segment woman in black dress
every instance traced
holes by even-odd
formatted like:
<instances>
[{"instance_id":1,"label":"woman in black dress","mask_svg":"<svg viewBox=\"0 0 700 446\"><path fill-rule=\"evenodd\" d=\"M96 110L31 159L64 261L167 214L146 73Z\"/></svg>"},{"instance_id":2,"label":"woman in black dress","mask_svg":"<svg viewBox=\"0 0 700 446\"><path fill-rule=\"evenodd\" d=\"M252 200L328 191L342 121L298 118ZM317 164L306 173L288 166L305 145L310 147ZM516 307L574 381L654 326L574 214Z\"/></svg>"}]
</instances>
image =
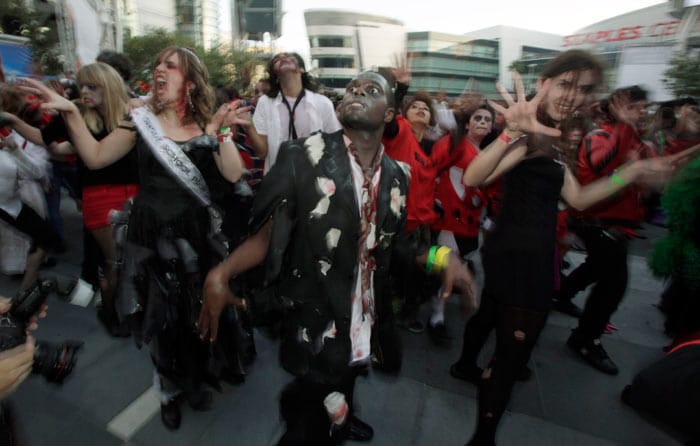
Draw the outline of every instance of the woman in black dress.
<instances>
[{"instance_id":1,"label":"woman in black dress","mask_svg":"<svg viewBox=\"0 0 700 446\"><path fill-rule=\"evenodd\" d=\"M493 359L484 372L479 388L477 429L469 445L493 445L498 424L509 400L514 382L527 362L546 320L554 285L554 251L557 204L560 198L576 209L583 209L613 194L632 182L642 180L646 174L670 171L670 166L663 160L644 160L631 163L609 178L582 187L560 159L554 144L560 135L559 125L588 101L602 79L602 66L593 55L584 51L571 50L560 54L545 67L538 83L538 92L531 101L526 100L523 84L518 74L514 73L517 98L513 98L500 83L497 87L508 107L490 103L496 110L505 116L506 125L501 135L472 161L464 175L464 183L472 188L504 176L504 193L501 212L496 229L485 239L483 255L485 278L484 292L495 296L483 303L493 308L480 310L495 312L497 344Z\"/></svg>"},{"instance_id":2,"label":"woman in black dress","mask_svg":"<svg viewBox=\"0 0 700 446\"><path fill-rule=\"evenodd\" d=\"M184 48L170 47L160 52L155 62L153 96L147 106L132 111L130 118L102 140L97 142L90 134L74 105L37 82L27 80L44 102L43 107L61 111L71 133L73 143L88 168L99 168L110 164L136 148L141 189L130 210L116 304L121 317L127 320L138 343L148 344L155 367L154 383L160 392L162 420L168 429L178 429L181 417L177 397L182 393L194 410L207 410L211 404L211 393L203 389L205 382L216 386L219 378L240 382L243 378L243 366L248 352L241 347L251 334L240 330L238 308L245 307L241 300L220 318L223 334L210 343L199 338L195 326L201 305L202 281L209 269L227 255L220 233L220 216L215 205L223 183L238 181L242 172L241 161L228 126L243 123L237 114L247 112L247 108L236 108L234 104L223 104L213 116L213 97L205 67L192 51Z\"/></svg>"}]
</instances>

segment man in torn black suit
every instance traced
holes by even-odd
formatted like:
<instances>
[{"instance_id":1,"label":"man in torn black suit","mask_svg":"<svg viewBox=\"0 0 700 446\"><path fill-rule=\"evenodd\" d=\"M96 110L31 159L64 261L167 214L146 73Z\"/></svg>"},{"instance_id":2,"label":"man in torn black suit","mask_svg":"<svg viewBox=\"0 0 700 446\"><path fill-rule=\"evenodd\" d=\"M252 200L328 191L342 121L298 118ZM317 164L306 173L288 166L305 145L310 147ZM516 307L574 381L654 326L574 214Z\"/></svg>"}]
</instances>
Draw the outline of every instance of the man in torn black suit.
<instances>
[{"instance_id":1,"label":"man in torn black suit","mask_svg":"<svg viewBox=\"0 0 700 446\"><path fill-rule=\"evenodd\" d=\"M475 281L455 255L444 248L422 246L404 232L406 216L405 201L408 185L407 172L395 161L384 154L381 139L384 127L394 116L393 93L386 80L377 73L366 72L350 82L337 112L344 130L329 134L319 133L283 144L276 163L263 181L254 203L252 235L221 264L210 271L204 286L204 301L198 324L201 336L216 339L220 311L227 305L245 305L244 301L232 295L227 285L230 279L265 261L267 283L274 287L276 298L284 308L280 357L281 365L297 378L283 390L280 400L281 413L287 428L279 445L332 445L346 440L370 441L373 429L352 414L354 379L371 364L397 373L401 363L399 339L394 329L389 276L390 265L394 256L411 256L434 272L442 272L445 298L458 287L468 298L467 307L474 307Z\"/></svg>"}]
</instances>

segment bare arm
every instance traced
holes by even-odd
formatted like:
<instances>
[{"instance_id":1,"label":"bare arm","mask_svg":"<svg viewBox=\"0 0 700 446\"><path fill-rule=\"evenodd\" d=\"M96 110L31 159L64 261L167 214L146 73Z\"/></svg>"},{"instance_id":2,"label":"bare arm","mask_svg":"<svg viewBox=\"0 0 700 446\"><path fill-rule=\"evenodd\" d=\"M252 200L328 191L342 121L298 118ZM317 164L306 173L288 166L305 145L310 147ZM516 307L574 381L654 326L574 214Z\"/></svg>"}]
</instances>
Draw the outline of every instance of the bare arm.
<instances>
[{"instance_id":1,"label":"bare arm","mask_svg":"<svg viewBox=\"0 0 700 446\"><path fill-rule=\"evenodd\" d=\"M65 141L60 143L53 143L48 146L49 150L51 154L58 155L75 155L76 151L75 150L70 142Z\"/></svg>"},{"instance_id":2,"label":"bare arm","mask_svg":"<svg viewBox=\"0 0 700 446\"><path fill-rule=\"evenodd\" d=\"M209 271L205 280L203 290L203 303L198 322L200 337L204 339L208 334L210 342L217 338L219 320L222 310L229 305L236 305L245 309L245 302L232 294L228 284L229 280L263 262L266 256L270 242L272 226L272 220L269 220L258 232L248 238L221 263Z\"/></svg>"},{"instance_id":3,"label":"bare arm","mask_svg":"<svg viewBox=\"0 0 700 446\"><path fill-rule=\"evenodd\" d=\"M40 129L37 128L30 125L18 117L8 112L0 112L0 119L9 123L9 125L23 137L27 140L37 145L46 146L45 142L43 140Z\"/></svg>"},{"instance_id":4,"label":"bare arm","mask_svg":"<svg viewBox=\"0 0 700 446\"><path fill-rule=\"evenodd\" d=\"M463 178L463 183L468 186L475 187L492 182L501 175L522 160L526 153L527 147L524 141L519 141L512 145L501 138L497 138L475 157L465 171ZM503 131L507 137L510 132L507 129ZM512 133L517 135L517 131Z\"/></svg>"},{"instance_id":5,"label":"bare arm","mask_svg":"<svg viewBox=\"0 0 700 446\"><path fill-rule=\"evenodd\" d=\"M633 162L619 169L610 177L601 178L582 187L569 169L565 168L564 182L561 192L561 196L569 205L578 210L583 210L603 200L620 191L630 184L637 182L644 182L657 183L661 180L669 178L674 169L673 160L661 158L652 158Z\"/></svg>"},{"instance_id":6,"label":"bare arm","mask_svg":"<svg viewBox=\"0 0 700 446\"><path fill-rule=\"evenodd\" d=\"M32 79L24 79L29 86L25 86L21 89L34 94L41 99L43 103L41 107L45 109L53 109L61 111L74 147L85 164L91 169L99 169L111 164L120 159L132 149L136 140L136 133L130 130L118 128L100 141L95 140L86 125L75 104L61 96L40 82Z\"/></svg>"},{"instance_id":7,"label":"bare arm","mask_svg":"<svg viewBox=\"0 0 700 446\"><path fill-rule=\"evenodd\" d=\"M254 150L256 156L263 159L267 157L268 151L268 145L267 136L259 134L256 129L253 121L251 119L246 125L246 132L249 137Z\"/></svg>"}]
</instances>

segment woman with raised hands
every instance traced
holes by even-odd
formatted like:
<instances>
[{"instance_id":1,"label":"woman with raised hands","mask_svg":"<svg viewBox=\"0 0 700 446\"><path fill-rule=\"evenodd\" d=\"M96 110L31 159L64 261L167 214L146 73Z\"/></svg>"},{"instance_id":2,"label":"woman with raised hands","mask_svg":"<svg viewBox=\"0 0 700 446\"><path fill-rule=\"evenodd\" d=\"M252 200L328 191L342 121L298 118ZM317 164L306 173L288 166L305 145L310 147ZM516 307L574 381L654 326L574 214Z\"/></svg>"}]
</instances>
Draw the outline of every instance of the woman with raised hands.
<instances>
[{"instance_id":1,"label":"woman with raised hands","mask_svg":"<svg viewBox=\"0 0 700 446\"><path fill-rule=\"evenodd\" d=\"M479 311L494 311L496 323L496 350L490 363L483 373L479 388L476 432L468 445L493 445L499 421L508 403L514 382L528 360L546 320L554 285L555 232L558 200L562 199L575 209L583 209L621 190L628 184L670 174L674 167L669 160L653 159L631 162L612 176L582 187L560 158L555 144L561 133L560 124L588 102L602 79L602 66L595 56L585 51L571 50L560 54L545 67L539 80L537 94L527 101L521 77L514 72L516 99L500 83L496 86L506 102L506 107L490 101L491 106L505 117L505 127L502 133L471 162L464 174L464 184L473 187L492 181L503 174L504 192L501 212L495 230L486 237L482 255L485 277L484 292L494 297L481 303L492 306Z\"/></svg>"},{"instance_id":2,"label":"woman with raised hands","mask_svg":"<svg viewBox=\"0 0 700 446\"><path fill-rule=\"evenodd\" d=\"M252 333L239 329L242 300L222 315L220 324L225 333L212 343L198 337L195 326L201 306L202 281L209 269L227 255L227 247L220 233L221 216L216 205L225 181L236 182L242 175L242 164L230 129L243 121L238 115L246 112L247 108L236 108L237 103L224 104L213 114L213 94L208 83L208 72L195 53L187 48L169 47L159 53L154 64L152 96L146 106L132 110L128 119L120 122L116 129L99 142L93 138L74 105L38 82L29 79L27 90L41 97L43 108L60 110L68 127L73 145L88 168L99 168L109 165L135 149L137 159L140 190L127 216L119 216L126 225L117 224L115 228L121 268L116 299L117 310L122 320L127 321L139 345L148 344L156 370L154 381L160 392L162 420L168 429L177 429L181 421L178 397L182 393L194 410L207 410L211 404L211 392L204 390L204 382L217 386L218 378L240 383L244 377L243 363L252 356ZM126 242L120 244L120 236L125 234Z\"/></svg>"}]
</instances>

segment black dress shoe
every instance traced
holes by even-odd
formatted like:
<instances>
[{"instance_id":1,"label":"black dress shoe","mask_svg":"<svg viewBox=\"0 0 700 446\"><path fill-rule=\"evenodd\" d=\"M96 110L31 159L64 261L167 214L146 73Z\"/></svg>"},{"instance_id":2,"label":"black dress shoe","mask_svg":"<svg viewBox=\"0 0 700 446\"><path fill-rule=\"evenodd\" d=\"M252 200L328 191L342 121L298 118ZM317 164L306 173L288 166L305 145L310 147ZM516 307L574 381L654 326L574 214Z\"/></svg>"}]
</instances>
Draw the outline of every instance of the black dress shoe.
<instances>
[{"instance_id":1,"label":"black dress shoe","mask_svg":"<svg viewBox=\"0 0 700 446\"><path fill-rule=\"evenodd\" d=\"M371 426L355 417L356 416L351 415L348 420L348 424L347 439L349 440L361 442L366 442L370 441L373 437L373 429Z\"/></svg>"},{"instance_id":2,"label":"black dress shoe","mask_svg":"<svg viewBox=\"0 0 700 446\"><path fill-rule=\"evenodd\" d=\"M170 430L176 430L180 427L181 421L181 413L178 404L177 400L173 397L168 403L164 404L161 403L161 418L166 428Z\"/></svg>"}]
</instances>

